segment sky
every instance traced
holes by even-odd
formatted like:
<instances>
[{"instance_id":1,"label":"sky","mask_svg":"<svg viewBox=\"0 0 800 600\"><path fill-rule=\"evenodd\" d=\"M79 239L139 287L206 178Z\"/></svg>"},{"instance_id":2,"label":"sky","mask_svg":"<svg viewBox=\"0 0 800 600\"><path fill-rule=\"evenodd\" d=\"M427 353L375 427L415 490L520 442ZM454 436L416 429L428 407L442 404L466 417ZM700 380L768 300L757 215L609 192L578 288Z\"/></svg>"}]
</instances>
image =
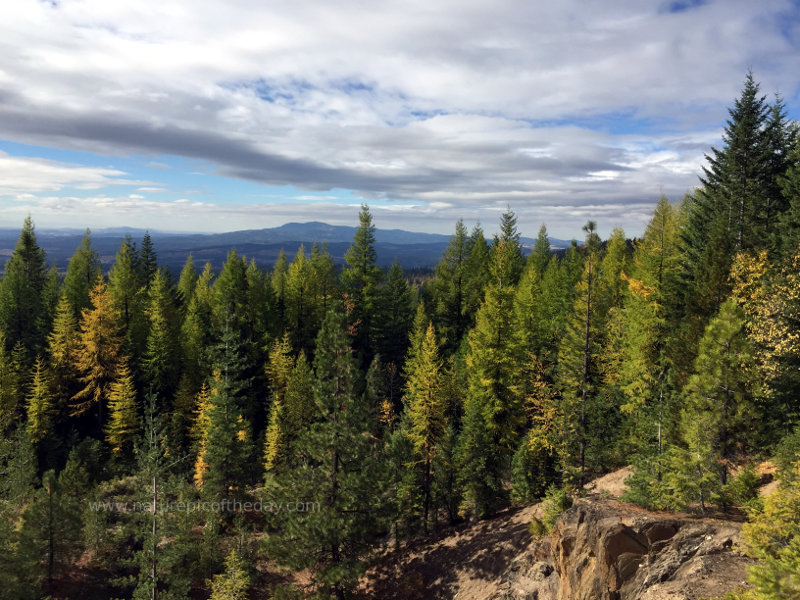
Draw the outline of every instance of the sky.
<instances>
[{"instance_id":1,"label":"sky","mask_svg":"<svg viewBox=\"0 0 800 600\"><path fill-rule=\"evenodd\" d=\"M559 1L521 0L336 0L171 0L124 2L101 0L4 0L0 9L0 227L18 227L29 213L38 228L130 226L160 231L226 231L272 227L294 220L356 225L360 203L368 203L377 227L451 234L459 217L492 233L507 206L515 211L522 234L533 236L543 222L554 237L578 237L586 220L597 220L601 235L621 226L630 237L640 234L661 194L676 202L697 185L706 152L719 144L727 116L750 69L770 102L780 93L790 119L800 119L800 3L796 0Z\"/></svg>"}]
</instances>

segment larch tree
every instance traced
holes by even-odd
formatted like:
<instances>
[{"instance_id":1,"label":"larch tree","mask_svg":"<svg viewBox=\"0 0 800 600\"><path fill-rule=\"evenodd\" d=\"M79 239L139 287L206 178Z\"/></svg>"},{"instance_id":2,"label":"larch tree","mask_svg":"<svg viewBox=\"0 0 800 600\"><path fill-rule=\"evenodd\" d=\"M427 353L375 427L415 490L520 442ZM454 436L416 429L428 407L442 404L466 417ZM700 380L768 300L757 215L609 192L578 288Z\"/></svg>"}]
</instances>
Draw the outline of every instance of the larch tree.
<instances>
[{"instance_id":1,"label":"larch tree","mask_svg":"<svg viewBox=\"0 0 800 600\"><path fill-rule=\"evenodd\" d=\"M144 313L147 323L147 332L146 345L141 360L141 370L150 386L151 391L163 398L171 398L178 384L178 369L180 365L180 348L176 335L178 324L178 316L166 275L158 269L152 277L146 297Z\"/></svg>"},{"instance_id":2,"label":"larch tree","mask_svg":"<svg viewBox=\"0 0 800 600\"><path fill-rule=\"evenodd\" d=\"M48 351L53 390L57 407L60 413L66 408L69 401L77 390L75 388L75 383L78 377L78 372L76 368L75 357L78 347L78 324L71 306L66 294L62 294L57 306L52 330L48 338Z\"/></svg>"},{"instance_id":3,"label":"larch tree","mask_svg":"<svg viewBox=\"0 0 800 600\"><path fill-rule=\"evenodd\" d=\"M409 351L409 355L405 365L406 385L404 397L407 417L404 433L411 443L413 451L412 461L406 466L419 474L422 499L422 517L423 527L427 531L432 504L432 498L434 475L434 467L440 443L447 427L447 400L443 384L443 368L433 325L429 323L424 333L420 332L414 338L421 338Z\"/></svg>"},{"instance_id":4,"label":"larch tree","mask_svg":"<svg viewBox=\"0 0 800 600\"><path fill-rule=\"evenodd\" d=\"M119 330L111 296L104 281L99 276L90 294L90 306L83 309L74 360L76 369L81 375L78 380L84 387L72 397L72 416L79 415L91 410L97 410L98 424L102 425L111 384L118 376L122 339Z\"/></svg>"},{"instance_id":5,"label":"larch tree","mask_svg":"<svg viewBox=\"0 0 800 600\"><path fill-rule=\"evenodd\" d=\"M35 444L39 443L47 435L52 432L53 420L55 409L46 364L40 357L36 358L33 375L27 399L27 427L30 440Z\"/></svg>"},{"instance_id":6,"label":"larch tree","mask_svg":"<svg viewBox=\"0 0 800 600\"><path fill-rule=\"evenodd\" d=\"M109 418L105 428L106 440L116 455L126 455L133 449L133 444L140 432L140 423L134 378L127 361L123 360L119 369L118 376L111 385L108 397Z\"/></svg>"},{"instance_id":7,"label":"larch tree","mask_svg":"<svg viewBox=\"0 0 800 600\"><path fill-rule=\"evenodd\" d=\"M77 317L81 317L82 309L90 307L90 291L101 274L101 268L97 252L91 246L91 238L90 231L87 227L80 244L68 264L67 270L64 281L64 290Z\"/></svg>"}]
</instances>

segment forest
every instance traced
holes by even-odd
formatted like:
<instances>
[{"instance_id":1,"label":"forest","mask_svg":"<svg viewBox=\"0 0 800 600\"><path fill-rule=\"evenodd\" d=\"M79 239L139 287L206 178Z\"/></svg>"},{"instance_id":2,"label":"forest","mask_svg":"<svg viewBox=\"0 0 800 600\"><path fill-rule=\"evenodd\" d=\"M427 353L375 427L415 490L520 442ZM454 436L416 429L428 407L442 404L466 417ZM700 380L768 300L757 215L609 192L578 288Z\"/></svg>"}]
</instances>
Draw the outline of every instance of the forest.
<instances>
[{"instance_id":1,"label":"forest","mask_svg":"<svg viewBox=\"0 0 800 600\"><path fill-rule=\"evenodd\" d=\"M398 262L386 271L376 265L373 218L365 204L343 269L336 266L324 242L298 251L290 263L283 254L267 271L232 249L220 271L194 263L190 255L179 275L160 267L152 239L126 239L106 273L87 233L63 274L49 267L29 216L0 281L0 599L59 598L79 563L105 575L98 581L83 581L73 594L91 597L245 599L266 576L254 566L267 563L275 573L307 571L310 585L303 589L277 578L267 584L273 598L348 598L383 547L401 545L467 519L484 519L507 507L580 494L584 484L599 475L632 463L628 500L654 510L745 511L747 550L760 561L742 598L791 598L800 592L800 137L779 96L770 103L750 74L729 113L721 147L710 149L697 187L680 200L659 199L642 236L631 240L619 228L602 241L592 220L583 227L585 238L554 254L544 225L529 256L522 250L515 212L507 209L492 240L459 222L432 276L412 283ZM759 499L754 465L767 458L777 464L782 487L771 497Z\"/></svg>"}]
</instances>

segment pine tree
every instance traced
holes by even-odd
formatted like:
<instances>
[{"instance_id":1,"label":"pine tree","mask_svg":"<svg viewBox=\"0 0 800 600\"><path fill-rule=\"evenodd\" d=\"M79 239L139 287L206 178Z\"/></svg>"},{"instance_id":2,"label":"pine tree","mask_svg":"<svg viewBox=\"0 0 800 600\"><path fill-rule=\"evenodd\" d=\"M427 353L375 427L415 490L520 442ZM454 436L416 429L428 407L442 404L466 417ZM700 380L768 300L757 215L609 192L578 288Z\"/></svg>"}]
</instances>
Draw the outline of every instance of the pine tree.
<instances>
[{"instance_id":1,"label":"pine tree","mask_svg":"<svg viewBox=\"0 0 800 600\"><path fill-rule=\"evenodd\" d=\"M467 242L467 257L464 269L464 287L465 303L464 310L466 329L472 327L478 309L483 301L485 288L489 278L489 248L479 223L473 229Z\"/></svg>"},{"instance_id":2,"label":"pine tree","mask_svg":"<svg viewBox=\"0 0 800 600\"><path fill-rule=\"evenodd\" d=\"M100 262L97 253L91 246L90 230L87 228L83 236L81 244L69 261L64 281L64 289L77 318L81 316L82 310L90 306L90 291L101 274Z\"/></svg>"},{"instance_id":3,"label":"pine tree","mask_svg":"<svg viewBox=\"0 0 800 600\"><path fill-rule=\"evenodd\" d=\"M494 237L490 253L490 268L493 283L499 288L517 285L525 263L519 236L516 226L517 219L515 214L509 209L501 216L500 233Z\"/></svg>"},{"instance_id":4,"label":"pine tree","mask_svg":"<svg viewBox=\"0 0 800 600\"><path fill-rule=\"evenodd\" d=\"M736 434L753 428L758 417L752 399L756 386L751 344L746 335L744 313L734 300L727 300L722 306L719 313L706 328L695 363L694 371L684 391L685 405L681 415L681 436L688 450L688 455L674 463L676 487L687 503L699 501L702 508L709 497L704 488L698 488L701 482L708 481L712 473L717 485L707 488L713 491L726 484L737 444L744 442L744 438Z\"/></svg>"},{"instance_id":5,"label":"pine tree","mask_svg":"<svg viewBox=\"0 0 800 600\"><path fill-rule=\"evenodd\" d=\"M27 399L27 424L28 434L32 443L37 444L48 434L52 432L52 422L54 411L54 404L45 362L38 356L35 362L34 372Z\"/></svg>"},{"instance_id":6,"label":"pine tree","mask_svg":"<svg viewBox=\"0 0 800 600\"><path fill-rule=\"evenodd\" d=\"M146 399L143 435L136 447L135 502L147 509L142 511L134 511L126 532L135 539L136 547L131 562L136 572L130 579L135 586L131 597L135 600L176 600L187 597L191 585L185 565L193 544L189 531L176 514L168 508L170 502L179 498L177 481L171 472L182 458L170 456L167 446L164 422L156 410L157 398L149 393Z\"/></svg>"},{"instance_id":7,"label":"pine tree","mask_svg":"<svg viewBox=\"0 0 800 600\"><path fill-rule=\"evenodd\" d=\"M81 507L77 500L64 493L66 469L57 477L52 469L42 475L42 487L35 492L33 502L23 514L20 536L19 552L35 573L44 564L42 578L50 585L58 569L67 565L79 555L79 545L81 526Z\"/></svg>"},{"instance_id":8,"label":"pine tree","mask_svg":"<svg viewBox=\"0 0 800 600\"><path fill-rule=\"evenodd\" d=\"M140 425L137 407L136 392L132 374L127 361L122 361L116 380L111 384L108 396L109 419L105 429L106 440L116 454L122 454L133 447L133 443L139 434Z\"/></svg>"},{"instance_id":9,"label":"pine tree","mask_svg":"<svg viewBox=\"0 0 800 600\"><path fill-rule=\"evenodd\" d=\"M12 353L5 348L5 337L0 329L0 433L5 434L16 422L21 413L20 396L23 388L19 372L13 359Z\"/></svg>"},{"instance_id":10,"label":"pine tree","mask_svg":"<svg viewBox=\"0 0 800 600\"><path fill-rule=\"evenodd\" d=\"M438 449L447 425L446 408L446 398L443 388L443 372L433 325L429 323L424 333L416 332L415 338L420 339L410 349L408 358L405 365L406 387L404 398L407 415L407 426L403 433L409 438L413 451L412 461L406 466L421 474L422 513L423 527L427 530L432 503L432 492L434 477L434 466Z\"/></svg>"},{"instance_id":11,"label":"pine tree","mask_svg":"<svg viewBox=\"0 0 800 600\"><path fill-rule=\"evenodd\" d=\"M72 397L72 415L82 414L93 408L97 409L98 424L102 424L104 408L107 401L111 383L117 378L122 340L120 336L111 297L102 278L98 278L90 296L90 308L83 308L77 346L74 357L76 370L82 374L79 380L85 387Z\"/></svg>"},{"instance_id":12,"label":"pine tree","mask_svg":"<svg viewBox=\"0 0 800 600\"><path fill-rule=\"evenodd\" d=\"M362 396L355 391L357 371L353 353L349 345L344 315L332 311L326 317L316 343L314 398L316 408L314 422L300 433L295 447L298 463L297 469L276 480L273 496L304 503L304 511L274 514L275 533L268 538L268 547L280 562L296 569L310 568L314 580L320 588L340 599L355 585L366 567L363 559L376 525L376 506L378 477L376 471L376 449L370 432L374 429Z\"/></svg>"},{"instance_id":13,"label":"pine tree","mask_svg":"<svg viewBox=\"0 0 800 600\"><path fill-rule=\"evenodd\" d=\"M242 346L234 329L228 328L223 334L219 344L215 349L214 370L209 382L207 431L204 440L204 462L208 466L202 478L202 491L207 497L218 499L229 498L241 493L242 486L247 482L252 467L249 462L252 442L249 438L249 426L244 417L244 393L250 383L245 374L245 361L242 356Z\"/></svg>"},{"instance_id":14,"label":"pine tree","mask_svg":"<svg viewBox=\"0 0 800 600\"><path fill-rule=\"evenodd\" d=\"M469 254L469 234L462 220L458 220L454 234L451 236L448 246L436 266L433 286L434 302L434 312L437 328L443 341L442 346L444 352L449 355L456 350L468 327L466 283L466 267Z\"/></svg>"},{"instance_id":15,"label":"pine tree","mask_svg":"<svg viewBox=\"0 0 800 600\"><path fill-rule=\"evenodd\" d=\"M781 188L781 192L786 204L786 210L779 217L773 246L777 248L780 256L785 259L794 256L800 244L800 140L796 140L787 160L788 166L784 176L779 181Z\"/></svg>"},{"instance_id":16,"label":"pine tree","mask_svg":"<svg viewBox=\"0 0 800 600\"><path fill-rule=\"evenodd\" d=\"M754 600L789 600L800 596L800 467L795 466L792 474L786 473L778 489L765 497L763 509L751 515L750 520L742 526L742 533L748 554L758 559L759 563L749 568L749 580L755 591Z\"/></svg>"},{"instance_id":17,"label":"pine tree","mask_svg":"<svg viewBox=\"0 0 800 600\"><path fill-rule=\"evenodd\" d=\"M286 281L288 274L288 261L284 249L282 248L274 265L270 280L276 303L277 318L280 323L284 322L286 306ZM277 334L282 334L282 331Z\"/></svg>"},{"instance_id":18,"label":"pine tree","mask_svg":"<svg viewBox=\"0 0 800 600\"><path fill-rule=\"evenodd\" d=\"M0 328L5 334L8 347L13 347L18 341L23 344L28 358L32 359L42 346L47 325L46 320L47 316L42 296L47 276L44 251L38 245L30 215L25 221L14 251L5 266L3 277L0 283Z\"/></svg>"},{"instance_id":19,"label":"pine tree","mask_svg":"<svg viewBox=\"0 0 800 600\"><path fill-rule=\"evenodd\" d=\"M561 405L559 409L563 415L570 415L575 422L574 435L568 441L570 460L564 467L569 470L579 486L584 484L586 475L586 452L589 441L588 419L597 390L599 372L597 343L599 335L596 310L598 269L600 260L600 241L597 235L595 222L590 221L583 227L586 234L586 259L582 278L576 287L577 295L565 335L559 352L557 381L561 394Z\"/></svg>"},{"instance_id":20,"label":"pine tree","mask_svg":"<svg viewBox=\"0 0 800 600\"><path fill-rule=\"evenodd\" d=\"M149 231L145 231L135 264L140 287L149 287L158 269L157 256Z\"/></svg>"},{"instance_id":21,"label":"pine tree","mask_svg":"<svg viewBox=\"0 0 800 600\"><path fill-rule=\"evenodd\" d=\"M369 208L363 204L359 216L360 225L355 234L353 242L345 255L345 266L342 272L341 279L352 306L350 318L356 332L353 345L355 350L362 355L362 360L367 363L371 360L373 351L372 344L373 329L372 322L378 296L378 287L382 278L382 271L377 265L377 255L375 247L375 228Z\"/></svg>"},{"instance_id":22,"label":"pine tree","mask_svg":"<svg viewBox=\"0 0 800 600\"><path fill-rule=\"evenodd\" d=\"M377 302L375 324L375 347L383 362L400 365L407 350L409 333L413 317L414 294L399 263L395 261L388 272L386 284L380 289Z\"/></svg>"}]
</instances>

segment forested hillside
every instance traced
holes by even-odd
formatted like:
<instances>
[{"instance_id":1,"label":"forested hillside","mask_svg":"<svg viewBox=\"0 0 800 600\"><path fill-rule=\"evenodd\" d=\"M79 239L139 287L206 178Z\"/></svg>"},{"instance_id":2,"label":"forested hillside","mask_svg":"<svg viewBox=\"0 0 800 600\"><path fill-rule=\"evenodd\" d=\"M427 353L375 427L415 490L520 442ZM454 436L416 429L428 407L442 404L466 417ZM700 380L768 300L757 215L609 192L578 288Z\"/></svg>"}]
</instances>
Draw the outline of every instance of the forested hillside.
<instances>
[{"instance_id":1,"label":"forested hillside","mask_svg":"<svg viewBox=\"0 0 800 600\"><path fill-rule=\"evenodd\" d=\"M171 598L349 597L378 547L403 542L462 519L483 519L512 504L577 493L591 477L633 463L630 500L651 508L701 511L749 505L748 548L763 564L752 575L758 598L788 598L800 593L800 428L800 140L779 99L770 104L749 75L728 119L721 148L711 148L698 187L681 200L660 199L642 236L631 242L619 228L602 241L593 220L584 225L585 240L554 256L543 225L532 253L524 257L514 212L504 213L493 241L459 221L431 281L412 286L399 263L383 270L376 263L374 228L367 205L340 270L323 244L299 249L290 263L283 254L268 273L232 250L219 272L188 259L177 279L161 267L152 240L125 240L105 277L88 233L61 278L37 243L33 221L27 218L0 285L0 598L78 597ZM755 499L755 476L748 465L776 456L783 486L765 506ZM102 575L69 588L77 568ZM287 573L305 570L306 588L294 587Z\"/></svg>"}]
</instances>

